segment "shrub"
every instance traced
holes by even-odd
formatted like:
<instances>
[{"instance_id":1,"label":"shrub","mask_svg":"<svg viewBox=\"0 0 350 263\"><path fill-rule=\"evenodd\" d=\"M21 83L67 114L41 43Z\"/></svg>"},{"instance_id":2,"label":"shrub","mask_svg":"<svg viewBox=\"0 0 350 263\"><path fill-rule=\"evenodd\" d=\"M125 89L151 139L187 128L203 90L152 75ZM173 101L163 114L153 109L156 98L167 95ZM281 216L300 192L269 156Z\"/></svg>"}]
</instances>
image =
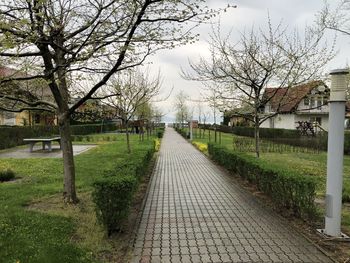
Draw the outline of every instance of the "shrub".
<instances>
[{"instance_id":1,"label":"shrub","mask_svg":"<svg viewBox=\"0 0 350 263\"><path fill-rule=\"evenodd\" d=\"M160 140L159 139L155 139L154 142L154 147L155 151L157 151L158 152L160 148Z\"/></svg>"},{"instance_id":2,"label":"shrub","mask_svg":"<svg viewBox=\"0 0 350 263\"><path fill-rule=\"evenodd\" d=\"M202 152L207 154L208 152L208 145L206 144L194 141L191 143L198 149Z\"/></svg>"},{"instance_id":3,"label":"shrub","mask_svg":"<svg viewBox=\"0 0 350 263\"><path fill-rule=\"evenodd\" d=\"M317 182L313 177L302 174L294 170L289 170L278 168L272 164L243 153L237 153L217 145L209 143L207 148L212 159L230 171L239 175L251 183L256 185L259 190L270 196L273 202L279 207L292 211L295 216L305 218L313 218L316 213L316 208L314 202L316 191Z\"/></svg>"},{"instance_id":4,"label":"shrub","mask_svg":"<svg viewBox=\"0 0 350 263\"><path fill-rule=\"evenodd\" d=\"M188 138L187 135L186 130L182 128L176 128L175 130L183 137L186 139Z\"/></svg>"},{"instance_id":5,"label":"shrub","mask_svg":"<svg viewBox=\"0 0 350 263\"><path fill-rule=\"evenodd\" d=\"M102 124L100 123L96 124L91 124L75 125L71 125L71 130L72 134L77 135L84 135L98 133L111 131L115 131L117 128L115 123L104 123L102 127Z\"/></svg>"},{"instance_id":6,"label":"shrub","mask_svg":"<svg viewBox=\"0 0 350 263\"><path fill-rule=\"evenodd\" d=\"M350 182L349 184L348 180L344 180L343 182L344 186L343 184L342 197L342 202L350 202Z\"/></svg>"},{"instance_id":7,"label":"shrub","mask_svg":"<svg viewBox=\"0 0 350 263\"><path fill-rule=\"evenodd\" d=\"M135 187L136 187L136 179L133 175L116 176L104 177L94 182L94 189L92 195L95 203L97 207L96 212L98 220L106 227L109 236L114 231L120 231L123 220L128 216L129 209L132 199Z\"/></svg>"},{"instance_id":8,"label":"shrub","mask_svg":"<svg viewBox=\"0 0 350 263\"><path fill-rule=\"evenodd\" d=\"M163 138L164 132L165 131L157 131L157 137L159 138Z\"/></svg>"},{"instance_id":9,"label":"shrub","mask_svg":"<svg viewBox=\"0 0 350 263\"><path fill-rule=\"evenodd\" d=\"M154 152L154 148L143 151L133 153L130 157L119 162L113 169L104 171L102 174L102 178L94 182L93 199L95 203L97 217L99 221L106 229L109 236L112 232L121 230L123 220L127 218L130 206L134 192L137 188L140 178L148 172L149 163L153 156Z\"/></svg>"},{"instance_id":10,"label":"shrub","mask_svg":"<svg viewBox=\"0 0 350 263\"><path fill-rule=\"evenodd\" d=\"M8 169L6 170L0 171L0 182L10 181L11 180L15 178L15 174L12 170Z\"/></svg>"},{"instance_id":11,"label":"shrub","mask_svg":"<svg viewBox=\"0 0 350 263\"><path fill-rule=\"evenodd\" d=\"M55 126L36 126L32 127L26 126L1 126L0 129L0 149L4 149L13 147L24 144L23 139L25 138L43 136L48 136L56 134L58 134L58 128Z\"/></svg>"},{"instance_id":12,"label":"shrub","mask_svg":"<svg viewBox=\"0 0 350 263\"><path fill-rule=\"evenodd\" d=\"M13 147L25 144L23 141L24 138L50 136L58 135L59 131L58 126L35 126L31 127L29 126L0 126L0 149L4 149ZM78 141L82 141L81 137L77 137L74 135L85 135L95 133L101 133L101 124L87 124L83 125L71 125L72 139ZM116 124L110 123L103 125L103 132L116 130Z\"/></svg>"}]
</instances>

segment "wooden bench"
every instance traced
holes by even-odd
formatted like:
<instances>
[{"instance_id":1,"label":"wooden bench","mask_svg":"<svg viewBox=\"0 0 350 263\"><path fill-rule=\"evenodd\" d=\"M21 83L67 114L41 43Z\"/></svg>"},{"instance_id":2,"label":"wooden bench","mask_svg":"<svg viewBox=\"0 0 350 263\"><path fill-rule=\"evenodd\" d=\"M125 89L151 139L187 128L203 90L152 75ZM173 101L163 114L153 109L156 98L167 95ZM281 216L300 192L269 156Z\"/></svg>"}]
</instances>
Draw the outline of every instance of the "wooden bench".
<instances>
[{"instance_id":1,"label":"wooden bench","mask_svg":"<svg viewBox=\"0 0 350 263\"><path fill-rule=\"evenodd\" d=\"M24 142L28 142L29 144L29 151L32 152L33 152L33 148L36 143L38 142L42 142L42 149L45 150L45 146L47 145L48 149L48 151L52 152L52 142L57 141L59 144L61 150L61 137L51 137L49 138L29 138L23 139Z\"/></svg>"}]
</instances>

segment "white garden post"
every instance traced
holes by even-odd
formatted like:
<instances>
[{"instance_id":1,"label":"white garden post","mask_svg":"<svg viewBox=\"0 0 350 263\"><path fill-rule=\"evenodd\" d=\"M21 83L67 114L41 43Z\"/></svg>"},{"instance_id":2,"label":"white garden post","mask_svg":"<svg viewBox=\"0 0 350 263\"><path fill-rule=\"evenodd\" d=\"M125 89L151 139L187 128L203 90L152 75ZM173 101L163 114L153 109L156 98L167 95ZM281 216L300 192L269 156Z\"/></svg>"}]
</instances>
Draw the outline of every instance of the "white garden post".
<instances>
[{"instance_id":1,"label":"white garden post","mask_svg":"<svg viewBox=\"0 0 350 263\"><path fill-rule=\"evenodd\" d=\"M328 141L327 164L327 174L326 197L326 209L324 234L335 237L343 237L341 230L342 191L343 172L344 130L345 110L347 79L348 70L341 69L331 71L331 87L329 103L329 122Z\"/></svg>"},{"instance_id":2,"label":"white garden post","mask_svg":"<svg viewBox=\"0 0 350 263\"><path fill-rule=\"evenodd\" d=\"M190 139L192 142L193 138L193 121L191 118L190 123Z\"/></svg>"}]
</instances>

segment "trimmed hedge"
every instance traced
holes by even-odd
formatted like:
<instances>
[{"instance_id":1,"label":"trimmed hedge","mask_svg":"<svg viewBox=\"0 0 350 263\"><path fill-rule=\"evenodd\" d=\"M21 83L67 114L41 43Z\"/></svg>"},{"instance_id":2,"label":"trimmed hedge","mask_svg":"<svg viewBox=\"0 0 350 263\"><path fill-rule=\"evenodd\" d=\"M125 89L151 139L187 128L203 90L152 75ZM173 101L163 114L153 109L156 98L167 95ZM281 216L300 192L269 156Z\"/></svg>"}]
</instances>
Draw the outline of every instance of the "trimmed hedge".
<instances>
[{"instance_id":1,"label":"trimmed hedge","mask_svg":"<svg viewBox=\"0 0 350 263\"><path fill-rule=\"evenodd\" d=\"M93 183L93 191L92 196L96 206L96 214L99 221L106 229L109 237L114 232L119 232L122 228L123 221L128 217L130 207L135 190L136 190L141 177L146 173L155 150L150 148L149 150L135 153L128 159L124 160L116 165L114 169L110 170L104 171L102 177Z\"/></svg>"},{"instance_id":2,"label":"trimmed hedge","mask_svg":"<svg viewBox=\"0 0 350 263\"><path fill-rule=\"evenodd\" d=\"M104 177L95 182L94 183L93 199L97 207L96 212L97 217L100 223L106 227L109 237L112 232L120 230L123 220L128 216L129 210L133 195L136 183L136 178L132 175L124 175L122 176Z\"/></svg>"},{"instance_id":3,"label":"trimmed hedge","mask_svg":"<svg viewBox=\"0 0 350 263\"><path fill-rule=\"evenodd\" d=\"M13 147L25 144L23 141L24 138L36 137L51 136L59 134L58 126L32 126L34 127L26 126L0 126L0 149L4 149ZM84 135L96 133L101 133L101 124L90 124L88 125L72 125L71 128L72 135ZM116 124L103 124L103 132L116 130Z\"/></svg>"},{"instance_id":4,"label":"trimmed hedge","mask_svg":"<svg viewBox=\"0 0 350 263\"><path fill-rule=\"evenodd\" d=\"M4 149L13 147L24 144L23 140L24 138L44 136L49 136L54 134L58 134L58 129L57 127L49 126L36 126L32 127L24 126L4 126L0 127L0 149Z\"/></svg>"},{"instance_id":5,"label":"trimmed hedge","mask_svg":"<svg viewBox=\"0 0 350 263\"><path fill-rule=\"evenodd\" d=\"M301 138L301 133L297 130L283 129L273 128L275 129L267 128L261 128L260 127L259 132L261 138ZM243 136L254 137L254 127L245 127L237 126L232 128L232 132L237 135Z\"/></svg>"},{"instance_id":6,"label":"trimmed hedge","mask_svg":"<svg viewBox=\"0 0 350 263\"><path fill-rule=\"evenodd\" d=\"M208 151L211 158L219 164L223 166L231 172L239 175L251 183L257 186L259 190L270 196L272 200L277 206L291 211L295 216L303 218L314 218L316 214L316 208L314 202L316 194L316 189L317 183L315 178L310 176L309 177L294 170L287 170L276 167L272 164L243 153L236 153L216 144L210 143L208 145Z\"/></svg>"},{"instance_id":7,"label":"trimmed hedge","mask_svg":"<svg viewBox=\"0 0 350 263\"><path fill-rule=\"evenodd\" d=\"M117 129L117 127L115 123L104 123L103 126L100 124L92 124L76 125L72 125L71 127L71 131L73 135L84 135L105 132L116 131Z\"/></svg>"},{"instance_id":8,"label":"trimmed hedge","mask_svg":"<svg viewBox=\"0 0 350 263\"><path fill-rule=\"evenodd\" d=\"M12 170L8 169L6 170L0 171L0 182L10 181L11 180L15 178L15 174Z\"/></svg>"},{"instance_id":9,"label":"trimmed hedge","mask_svg":"<svg viewBox=\"0 0 350 263\"><path fill-rule=\"evenodd\" d=\"M175 128L175 129L180 135L186 139L190 138L189 137L185 129L180 128L176 127Z\"/></svg>"},{"instance_id":10,"label":"trimmed hedge","mask_svg":"<svg viewBox=\"0 0 350 263\"><path fill-rule=\"evenodd\" d=\"M328 133L322 133L314 137L308 137L302 136L298 130L283 129L271 128L260 128L260 138L265 139L277 144L285 144L293 146L309 148L310 149L314 149L318 151L327 151L328 143ZM240 126L232 127L221 125L217 125L217 130L227 133L232 133L241 136L251 137L254 138L254 128L250 127ZM344 141L344 153L350 156L350 132L346 130ZM210 129L214 129L213 125L206 124L206 125L201 124L200 128Z\"/></svg>"}]
</instances>

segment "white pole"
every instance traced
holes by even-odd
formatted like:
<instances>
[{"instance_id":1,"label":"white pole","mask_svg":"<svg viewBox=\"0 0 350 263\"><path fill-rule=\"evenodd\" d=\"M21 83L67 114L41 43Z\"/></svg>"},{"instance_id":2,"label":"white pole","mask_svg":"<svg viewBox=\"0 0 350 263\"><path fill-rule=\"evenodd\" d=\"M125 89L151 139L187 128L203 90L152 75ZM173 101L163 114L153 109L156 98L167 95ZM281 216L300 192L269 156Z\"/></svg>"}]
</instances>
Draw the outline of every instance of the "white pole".
<instances>
[{"instance_id":1,"label":"white pole","mask_svg":"<svg viewBox=\"0 0 350 263\"><path fill-rule=\"evenodd\" d=\"M335 237L341 237L341 221L342 199L343 164L344 138L345 103L346 99L347 78L348 70L343 69L339 70L335 70L331 71L331 88L329 104L329 122L328 141L327 166L326 204L325 227L324 234Z\"/></svg>"},{"instance_id":2,"label":"white pole","mask_svg":"<svg viewBox=\"0 0 350 263\"><path fill-rule=\"evenodd\" d=\"M193 120L190 120L190 139L192 142L193 138Z\"/></svg>"}]
</instances>

